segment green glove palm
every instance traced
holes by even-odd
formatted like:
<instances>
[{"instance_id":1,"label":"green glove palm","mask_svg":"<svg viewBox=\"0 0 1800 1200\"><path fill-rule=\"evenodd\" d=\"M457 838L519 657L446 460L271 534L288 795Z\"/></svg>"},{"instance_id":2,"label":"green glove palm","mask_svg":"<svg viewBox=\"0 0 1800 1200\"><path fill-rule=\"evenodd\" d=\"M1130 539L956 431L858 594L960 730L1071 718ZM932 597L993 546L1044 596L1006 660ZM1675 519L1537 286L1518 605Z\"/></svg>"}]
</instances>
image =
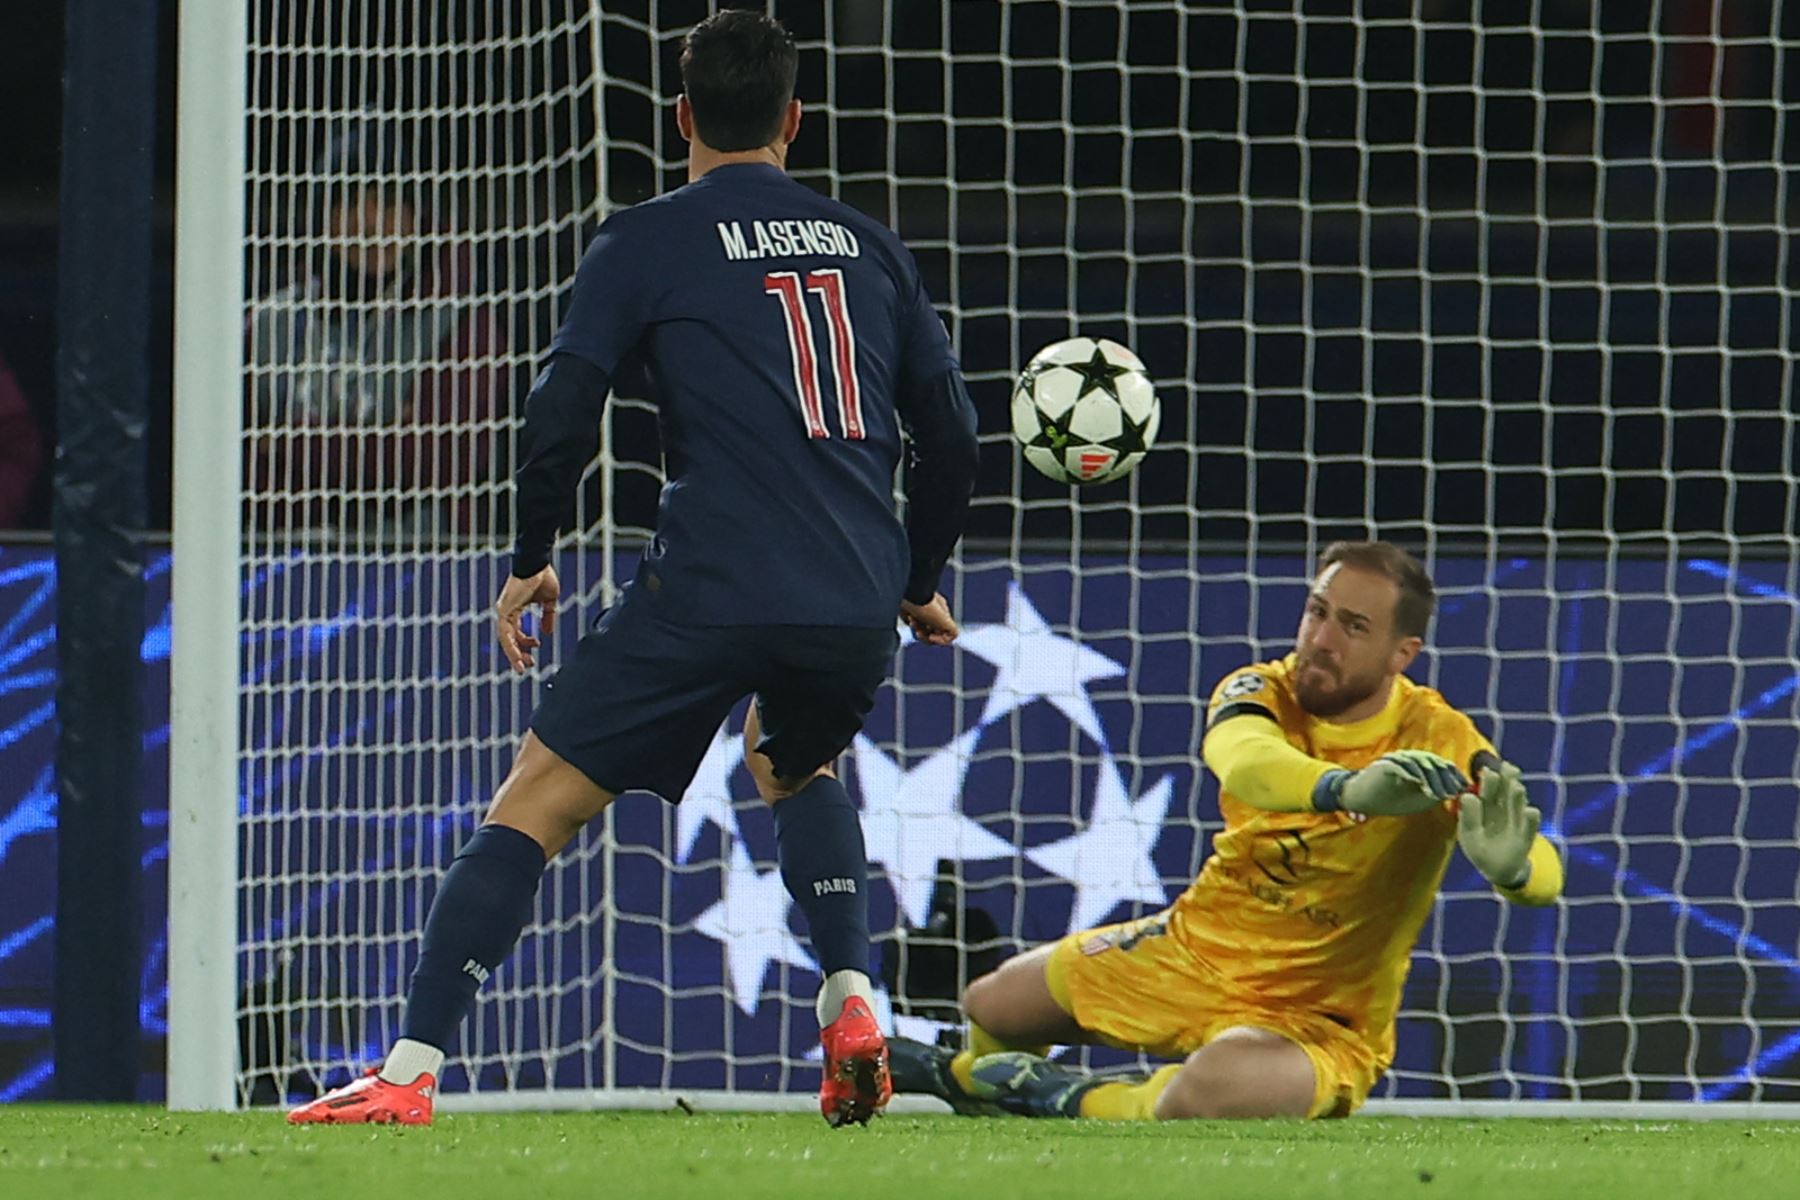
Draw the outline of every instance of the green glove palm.
<instances>
[{"instance_id":1,"label":"green glove palm","mask_svg":"<svg viewBox=\"0 0 1800 1200\"><path fill-rule=\"evenodd\" d=\"M1331 771L1319 781L1314 794L1314 808L1318 811L1340 810L1371 816L1402 816L1422 812L1465 790L1468 780L1453 762L1434 753L1417 750L1391 751L1359 771Z\"/></svg>"},{"instance_id":2,"label":"green glove palm","mask_svg":"<svg viewBox=\"0 0 1800 1200\"><path fill-rule=\"evenodd\" d=\"M1489 881L1507 890L1522 887L1530 877L1530 852L1541 825L1541 812L1529 804L1518 766L1502 763L1498 769L1484 768L1479 772L1479 793L1462 797L1457 841L1466 856Z\"/></svg>"}]
</instances>

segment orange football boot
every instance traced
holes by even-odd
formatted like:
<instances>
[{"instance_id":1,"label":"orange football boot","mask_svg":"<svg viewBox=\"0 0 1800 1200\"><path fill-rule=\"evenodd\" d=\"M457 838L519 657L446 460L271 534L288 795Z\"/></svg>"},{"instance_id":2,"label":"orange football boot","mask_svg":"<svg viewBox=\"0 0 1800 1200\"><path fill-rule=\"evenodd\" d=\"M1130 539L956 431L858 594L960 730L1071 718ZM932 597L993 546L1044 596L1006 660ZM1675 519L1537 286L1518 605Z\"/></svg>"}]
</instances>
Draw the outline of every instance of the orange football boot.
<instances>
[{"instance_id":1,"label":"orange football boot","mask_svg":"<svg viewBox=\"0 0 1800 1200\"><path fill-rule=\"evenodd\" d=\"M431 1074L423 1074L405 1086L380 1079L377 1069L371 1068L360 1078L288 1112L288 1124L393 1124L425 1127L432 1123L436 1079Z\"/></svg>"},{"instance_id":2,"label":"orange football boot","mask_svg":"<svg viewBox=\"0 0 1800 1200\"><path fill-rule=\"evenodd\" d=\"M838 1018L820 1032L825 1061L820 1093L820 1106L823 1117L833 1128L852 1123L865 1124L887 1104L893 1093L887 1045L883 1035L866 1003L855 995L846 1001Z\"/></svg>"}]
</instances>

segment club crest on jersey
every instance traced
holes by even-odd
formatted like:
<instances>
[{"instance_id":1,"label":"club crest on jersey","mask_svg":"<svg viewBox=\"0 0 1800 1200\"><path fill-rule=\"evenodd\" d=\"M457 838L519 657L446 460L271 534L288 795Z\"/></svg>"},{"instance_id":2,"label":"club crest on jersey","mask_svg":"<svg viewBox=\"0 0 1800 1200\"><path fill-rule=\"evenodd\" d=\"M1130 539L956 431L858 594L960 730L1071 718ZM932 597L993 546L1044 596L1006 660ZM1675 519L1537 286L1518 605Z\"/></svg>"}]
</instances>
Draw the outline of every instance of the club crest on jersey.
<instances>
[{"instance_id":1,"label":"club crest on jersey","mask_svg":"<svg viewBox=\"0 0 1800 1200\"><path fill-rule=\"evenodd\" d=\"M1235 699L1254 694L1263 690L1266 685L1265 679L1260 675L1253 673L1243 673L1228 682L1221 693L1223 699Z\"/></svg>"}]
</instances>

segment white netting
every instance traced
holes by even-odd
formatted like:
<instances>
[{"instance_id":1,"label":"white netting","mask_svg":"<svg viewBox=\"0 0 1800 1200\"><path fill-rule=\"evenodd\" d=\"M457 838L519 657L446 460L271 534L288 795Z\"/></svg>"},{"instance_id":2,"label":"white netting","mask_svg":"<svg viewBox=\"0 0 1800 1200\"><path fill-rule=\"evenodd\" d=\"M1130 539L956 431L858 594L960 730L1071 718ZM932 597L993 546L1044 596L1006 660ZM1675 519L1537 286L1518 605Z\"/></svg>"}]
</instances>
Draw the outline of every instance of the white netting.
<instances>
[{"instance_id":1,"label":"white netting","mask_svg":"<svg viewBox=\"0 0 1800 1200\"><path fill-rule=\"evenodd\" d=\"M1459 864L1415 957L1395 1067L1378 1096L1791 1099L1800 979L1796 573L1787 68L1800 34L1779 4L890 3L774 3L801 42L805 121L791 161L799 178L893 224L914 250L957 341L986 430L982 489L951 594L969 629L958 651L903 650L899 676L846 761L880 879L871 896L905 1029L927 1033L959 978L1000 951L1154 907L1190 880L1218 818L1212 785L1193 761L1204 695L1223 673L1290 640L1310 554L1332 536L1381 534L1424 553L1445 595L1424 677L1468 710L1526 772L1570 863L1568 905L1545 913L1510 910ZM580 248L599 213L679 184L685 165L671 110L680 34L710 6L674 0L320 5L263 4L253 31L251 246L253 452L266 466L245 561L244 1086L299 1089L390 1039L432 884L496 783L532 696L502 676L483 613L501 578L507 436ZM544 1087L807 1090L814 972L773 865L772 829L724 737L680 809L633 796L545 881L540 926L490 985L448 1084L536 1096ZM1129 484L1071 496L1024 469L1003 430L1010 377L1039 345L1076 333L1117 338L1148 363L1164 400L1162 444ZM391 173L422 214L417 232L374 239L412 255L468 250L467 304L417 303L330 285L268 303L332 245L330 199ZM652 409L625 397L608 408L609 449L585 483L562 577L589 620L651 521L658 476ZM423 413L397 400L421 372L493 398ZM431 333L472 313L503 340L473 357ZM360 339L308 340L330 315L359 321ZM968 953L929 927L963 904ZM331 157L353 128L391 157ZM399 444L424 423L434 449Z\"/></svg>"},{"instance_id":2,"label":"white netting","mask_svg":"<svg viewBox=\"0 0 1800 1200\"><path fill-rule=\"evenodd\" d=\"M598 176L597 16L585 3L371 3L252 3L246 366L246 506L242 888L244 1082L262 1099L293 1083L281 1070L363 1057L393 1035L403 983L434 882L504 769L532 698L499 682L484 613L507 569L487 548L509 525L505 494L518 407L595 213ZM471 1055L492 1063L498 1045L520 1052L510 1019L471 1027ZM582 885L572 871L556 877L547 894ZM501 984L505 1005L522 1004L527 990ZM592 977L600 958L595 955L567 976Z\"/></svg>"}]
</instances>

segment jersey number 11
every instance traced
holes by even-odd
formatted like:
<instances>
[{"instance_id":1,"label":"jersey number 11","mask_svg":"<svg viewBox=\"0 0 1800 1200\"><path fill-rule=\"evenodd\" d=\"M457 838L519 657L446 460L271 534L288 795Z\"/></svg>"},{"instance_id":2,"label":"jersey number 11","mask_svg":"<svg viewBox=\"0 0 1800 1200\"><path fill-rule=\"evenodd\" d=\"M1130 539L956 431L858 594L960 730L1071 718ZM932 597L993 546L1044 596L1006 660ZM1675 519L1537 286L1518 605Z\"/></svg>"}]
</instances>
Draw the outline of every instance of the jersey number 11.
<instances>
[{"instance_id":1,"label":"jersey number 11","mask_svg":"<svg viewBox=\"0 0 1800 1200\"><path fill-rule=\"evenodd\" d=\"M856 368L854 338L841 269L818 269L803 276L790 270L765 274L765 293L776 297L782 307L802 415L810 438L829 438L831 434L824 420L814 336L804 291L819 293L827 321L842 434L847 439L859 440L865 438Z\"/></svg>"}]
</instances>

